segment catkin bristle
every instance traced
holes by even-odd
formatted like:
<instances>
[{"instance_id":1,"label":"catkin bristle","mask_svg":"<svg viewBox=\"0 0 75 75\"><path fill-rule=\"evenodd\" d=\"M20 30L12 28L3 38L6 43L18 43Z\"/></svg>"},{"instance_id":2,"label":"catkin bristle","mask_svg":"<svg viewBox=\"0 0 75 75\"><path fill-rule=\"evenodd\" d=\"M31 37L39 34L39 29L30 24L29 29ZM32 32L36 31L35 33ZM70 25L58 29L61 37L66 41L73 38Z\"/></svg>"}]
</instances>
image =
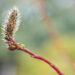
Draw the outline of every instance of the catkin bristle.
<instances>
[{"instance_id":1,"label":"catkin bristle","mask_svg":"<svg viewBox=\"0 0 75 75\"><path fill-rule=\"evenodd\" d=\"M7 18L6 16L3 26L2 30L3 28L3 37L5 38L11 36L13 37L14 36L16 31L18 30L20 22L20 15L19 11L17 7L15 7L9 11L8 12Z\"/></svg>"}]
</instances>

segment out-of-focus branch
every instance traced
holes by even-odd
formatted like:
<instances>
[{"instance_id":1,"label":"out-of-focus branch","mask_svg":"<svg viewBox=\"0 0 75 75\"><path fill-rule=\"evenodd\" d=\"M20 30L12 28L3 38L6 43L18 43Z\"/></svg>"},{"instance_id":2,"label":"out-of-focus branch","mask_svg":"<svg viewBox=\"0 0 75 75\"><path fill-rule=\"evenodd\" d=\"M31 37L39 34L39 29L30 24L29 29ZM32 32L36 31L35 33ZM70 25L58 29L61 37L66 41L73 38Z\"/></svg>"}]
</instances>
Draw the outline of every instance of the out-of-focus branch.
<instances>
[{"instance_id":1,"label":"out-of-focus branch","mask_svg":"<svg viewBox=\"0 0 75 75\"><path fill-rule=\"evenodd\" d=\"M49 35L52 39L52 40L59 52L64 58L66 60L67 60L72 68L73 69L75 70L74 65L73 67L74 61L74 59L68 54L67 49L64 45L64 43L63 43L59 34L54 26L52 21L50 17L48 15L46 8L46 0L36 0L38 4L36 5L38 5L39 13L40 13L42 18L42 22L43 22L47 30Z\"/></svg>"}]
</instances>

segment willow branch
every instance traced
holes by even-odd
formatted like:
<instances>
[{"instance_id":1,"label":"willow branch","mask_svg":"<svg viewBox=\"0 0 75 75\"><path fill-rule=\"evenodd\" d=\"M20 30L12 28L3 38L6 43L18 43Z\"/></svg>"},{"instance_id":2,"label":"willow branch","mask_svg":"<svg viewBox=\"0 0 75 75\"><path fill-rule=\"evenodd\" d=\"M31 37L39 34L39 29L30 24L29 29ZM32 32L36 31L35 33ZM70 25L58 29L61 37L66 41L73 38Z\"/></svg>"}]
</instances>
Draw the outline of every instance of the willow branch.
<instances>
[{"instance_id":1,"label":"willow branch","mask_svg":"<svg viewBox=\"0 0 75 75\"><path fill-rule=\"evenodd\" d=\"M14 7L16 8L13 8L13 9L9 11L7 19L6 19L4 24L3 27L3 39L7 42L8 46L8 49L12 51L17 49L18 50L25 52L32 56L33 58L41 60L45 62L51 66L59 75L64 75L56 66L46 59L41 56L38 55L32 52L28 49L24 48L23 44L21 44L19 45L13 38L13 37L15 34L15 32L19 29L16 27L19 27L19 19L20 15L19 17L20 14L18 8Z\"/></svg>"},{"instance_id":2,"label":"willow branch","mask_svg":"<svg viewBox=\"0 0 75 75\"><path fill-rule=\"evenodd\" d=\"M28 49L24 48L21 48L20 45L19 46L15 40L14 42L14 40L11 36L10 39L9 37L10 41L7 39L6 39L8 44L10 45L8 49L13 51L14 50L16 49L27 53L27 54L32 55L30 56L36 59L40 59L39 60L43 61L53 68L58 74L59 75L64 75L54 64L45 58L36 54L32 52ZM14 46L15 47L12 47L12 43Z\"/></svg>"}]
</instances>

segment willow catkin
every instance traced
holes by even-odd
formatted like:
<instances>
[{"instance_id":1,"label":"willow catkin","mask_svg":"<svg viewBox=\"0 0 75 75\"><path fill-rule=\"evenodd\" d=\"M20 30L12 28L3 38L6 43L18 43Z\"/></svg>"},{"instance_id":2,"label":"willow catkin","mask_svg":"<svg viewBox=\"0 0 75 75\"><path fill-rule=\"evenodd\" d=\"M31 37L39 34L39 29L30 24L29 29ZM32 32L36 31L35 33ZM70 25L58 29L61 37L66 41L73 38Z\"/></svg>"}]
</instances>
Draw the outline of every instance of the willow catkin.
<instances>
[{"instance_id":1,"label":"willow catkin","mask_svg":"<svg viewBox=\"0 0 75 75\"><path fill-rule=\"evenodd\" d=\"M17 7L15 7L9 11L8 10L7 18L6 16L3 26L2 30L3 28L3 38L5 38L9 39L9 36L13 37L14 36L16 31L18 30L20 22L20 15L19 11Z\"/></svg>"}]
</instances>

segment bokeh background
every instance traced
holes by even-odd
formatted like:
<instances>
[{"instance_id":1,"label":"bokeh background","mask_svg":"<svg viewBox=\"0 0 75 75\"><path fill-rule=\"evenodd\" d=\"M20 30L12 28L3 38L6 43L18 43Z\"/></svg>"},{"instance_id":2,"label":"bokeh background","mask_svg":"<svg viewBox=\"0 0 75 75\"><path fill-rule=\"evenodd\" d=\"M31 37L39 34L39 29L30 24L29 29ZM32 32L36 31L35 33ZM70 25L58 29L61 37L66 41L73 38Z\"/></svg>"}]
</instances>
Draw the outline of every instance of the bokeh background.
<instances>
[{"instance_id":1,"label":"bokeh background","mask_svg":"<svg viewBox=\"0 0 75 75\"><path fill-rule=\"evenodd\" d=\"M30 57L28 54L16 50L14 51L10 51L7 49L7 45L5 43L2 39L2 29L1 31L3 21L5 17L9 10L15 6L16 6L19 8L21 15L21 23L19 29L16 34L15 39L18 43L22 43L26 45L24 46L29 49L37 54L38 54L46 58L55 64L61 71L65 73L65 75L75 75L75 62L74 64L75 56L75 0L0 0L0 75L58 75L50 66L43 62Z\"/></svg>"}]
</instances>

